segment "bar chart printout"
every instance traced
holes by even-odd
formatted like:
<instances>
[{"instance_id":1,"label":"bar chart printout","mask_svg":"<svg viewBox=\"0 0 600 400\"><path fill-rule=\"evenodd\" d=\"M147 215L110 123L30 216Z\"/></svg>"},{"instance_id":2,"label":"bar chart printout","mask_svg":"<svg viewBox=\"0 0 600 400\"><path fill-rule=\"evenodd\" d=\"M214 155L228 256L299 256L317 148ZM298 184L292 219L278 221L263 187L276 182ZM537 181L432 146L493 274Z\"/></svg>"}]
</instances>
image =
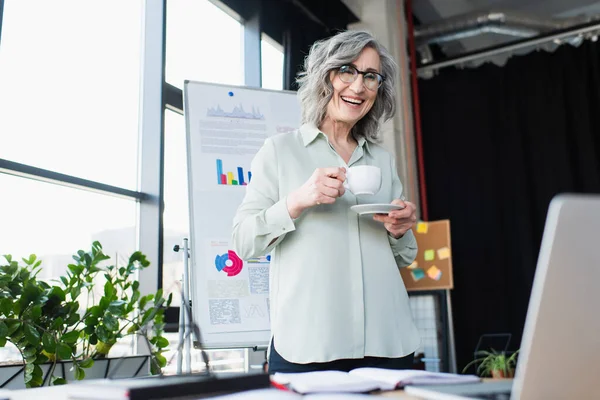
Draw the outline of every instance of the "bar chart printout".
<instances>
[{"instance_id":1,"label":"bar chart printout","mask_svg":"<svg viewBox=\"0 0 600 400\"><path fill-rule=\"evenodd\" d=\"M243 168L238 166L234 172L224 172L223 167L223 163L221 159L216 159L217 181L218 185L246 185L250 182L252 175L250 171L247 172L247 180L243 177L245 176Z\"/></svg>"}]
</instances>

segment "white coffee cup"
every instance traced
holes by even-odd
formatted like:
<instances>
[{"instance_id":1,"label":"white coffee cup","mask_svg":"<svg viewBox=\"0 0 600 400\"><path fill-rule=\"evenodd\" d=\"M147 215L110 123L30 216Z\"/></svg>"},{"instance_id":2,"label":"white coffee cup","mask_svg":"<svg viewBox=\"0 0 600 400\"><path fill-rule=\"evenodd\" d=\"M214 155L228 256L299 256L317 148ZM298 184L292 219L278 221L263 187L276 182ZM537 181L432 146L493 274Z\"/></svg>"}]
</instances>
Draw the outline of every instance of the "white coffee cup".
<instances>
[{"instance_id":1,"label":"white coffee cup","mask_svg":"<svg viewBox=\"0 0 600 400\"><path fill-rule=\"evenodd\" d=\"M381 169L378 167L366 165L359 165L347 169L346 176L346 180L344 184L345 189L350 191L355 195L374 195L380 190L381 184Z\"/></svg>"}]
</instances>

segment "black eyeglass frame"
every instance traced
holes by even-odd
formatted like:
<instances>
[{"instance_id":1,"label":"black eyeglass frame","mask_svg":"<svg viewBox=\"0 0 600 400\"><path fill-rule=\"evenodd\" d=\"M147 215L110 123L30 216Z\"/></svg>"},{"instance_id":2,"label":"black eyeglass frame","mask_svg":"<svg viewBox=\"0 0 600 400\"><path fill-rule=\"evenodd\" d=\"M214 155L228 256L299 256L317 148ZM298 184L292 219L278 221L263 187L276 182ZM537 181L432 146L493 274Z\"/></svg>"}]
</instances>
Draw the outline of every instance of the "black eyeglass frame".
<instances>
[{"instance_id":1,"label":"black eyeglass frame","mask_svg":"<svg viewBox=\"0 0 600 400\"><path fill-rule=\"evenodd\" d=\"M377 72L373 71L361 71L353 65L349 64L347 65L343 65L338 68L337 71L338 74L341 74L345 72L349 72L348 69L356 72L352 74L356 77L350 82L345 83L350 83L354 82L359 74L363 76L363 85L371 90L375 90L379 88L383 83L387 79L383 75ZM372 74L378 77L378 86L372 89L367 87L364 83L364 79L366 74Z\"/></svg>"}]
</instances>

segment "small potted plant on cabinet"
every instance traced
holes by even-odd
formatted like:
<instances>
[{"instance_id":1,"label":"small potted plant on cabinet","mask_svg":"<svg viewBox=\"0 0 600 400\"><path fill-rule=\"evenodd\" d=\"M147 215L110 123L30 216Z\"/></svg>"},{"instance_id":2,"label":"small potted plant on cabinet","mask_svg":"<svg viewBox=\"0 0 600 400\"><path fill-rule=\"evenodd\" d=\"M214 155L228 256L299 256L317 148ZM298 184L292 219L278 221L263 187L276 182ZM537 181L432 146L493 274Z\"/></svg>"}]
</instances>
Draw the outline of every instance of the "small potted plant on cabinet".
<instances>
[{"instance_id":1,"label":"small potted plant on cabinet","mask_svg":"<svg viewBox=\"0 0 600 400\"><path fill-rule=\"evenodd\" d=\"M504 378L513 378L516 366L518 350L508 356L505 351L499 352L492 349L488 351L483 350L476 353L477 358L467 364L463 370L463 374L467 369L473 365L479 364L477 368L477 374L483 377L490 376L497 379Z\"/></svg>"},{"instance_id":2,"label":"small potted plant on cabinet","mask_svg":"<svg viewBox=\"0 0 600 400\"><path fill-rule=\"evenodd\" d=\"M67 266L68 272L54 282L47 282L37 278L42 263L34 254L20 263L8 255L4 256L6 263L0 262L0 348L10 342L15 345L24 360L20 367L24 377L24 387L64 384L72 379L80 380L85 378L87 369L89 376L99 376L90 372L95 363L99 364L106 359L111 348L120 339L128 335L134 335L144 338L150 349L149 361L151 373L157 373L167 364L163 354L169 342L163 335L165 309L170 304L171 298L165 300L161 289L155 293L143 295L139 289L139 282L135 278L137 272L150 264L145 255L138 251L134 252L123 266L109 265L110 257L103 253L101 244L95 241L88 252L81 250L73 256L74 262ZM3 387L7 386L5 379L0 378ZM110 365L102 367L108 371Z\"/></svg>"}]
</instances>

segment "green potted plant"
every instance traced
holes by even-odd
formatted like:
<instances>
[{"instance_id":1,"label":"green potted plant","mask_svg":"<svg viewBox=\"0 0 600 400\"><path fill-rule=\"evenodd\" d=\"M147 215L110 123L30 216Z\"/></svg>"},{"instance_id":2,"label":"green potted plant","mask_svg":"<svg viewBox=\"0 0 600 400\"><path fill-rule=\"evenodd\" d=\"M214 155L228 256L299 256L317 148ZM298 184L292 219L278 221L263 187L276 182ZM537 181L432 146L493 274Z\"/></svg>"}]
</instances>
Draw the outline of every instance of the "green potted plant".
<instances>
[{"instance_id":1,"label":"green potted plant","mask_svg":"<svg viewBox=\"0 0 600 400\"><path fill-rule=\"evenodd\" d=\"M170 305L171 297L165 301L162 291L143 295L139 289L136 273L150 264L145 255L136 250L128 259L126 265L120 266L109 263L110 257L103 253L101 244L95 241L88 252L80 250L73 257L74 262L67 266L68 272L55 281L47 282L37 278L42 262L33 254L20 264L9 255L5 255L6 264L0 263L0 348L10 342L15 345L23 359L24 382L26 387L34 387L67 383L63 365L59 374L57 365L67 362L75 380L84 379L87 371L99 360L106 358L112 346L120 339L128 335L141 336L149 346L151 373L158 373L166 364L166 359L162 354L170 342L163 336L164 322L164 310Z\"/></svg>"},{"instance_id":2,"label":"green potted plant","mask_svg":"<svg viewBox=\"0 0 600 400\"><path fill-rule=\"evenodd\" d=\"M471 365L479 364L477 368L477 374L482 377L489 376L499 379L500 378L513 378L516 366L518 350L513 353L509 356L504 351L500 352L493 349L489 351L484 350L476 352L476 358L465 366L463 370L464 374Z\"/></svg>"}]
</instances>

